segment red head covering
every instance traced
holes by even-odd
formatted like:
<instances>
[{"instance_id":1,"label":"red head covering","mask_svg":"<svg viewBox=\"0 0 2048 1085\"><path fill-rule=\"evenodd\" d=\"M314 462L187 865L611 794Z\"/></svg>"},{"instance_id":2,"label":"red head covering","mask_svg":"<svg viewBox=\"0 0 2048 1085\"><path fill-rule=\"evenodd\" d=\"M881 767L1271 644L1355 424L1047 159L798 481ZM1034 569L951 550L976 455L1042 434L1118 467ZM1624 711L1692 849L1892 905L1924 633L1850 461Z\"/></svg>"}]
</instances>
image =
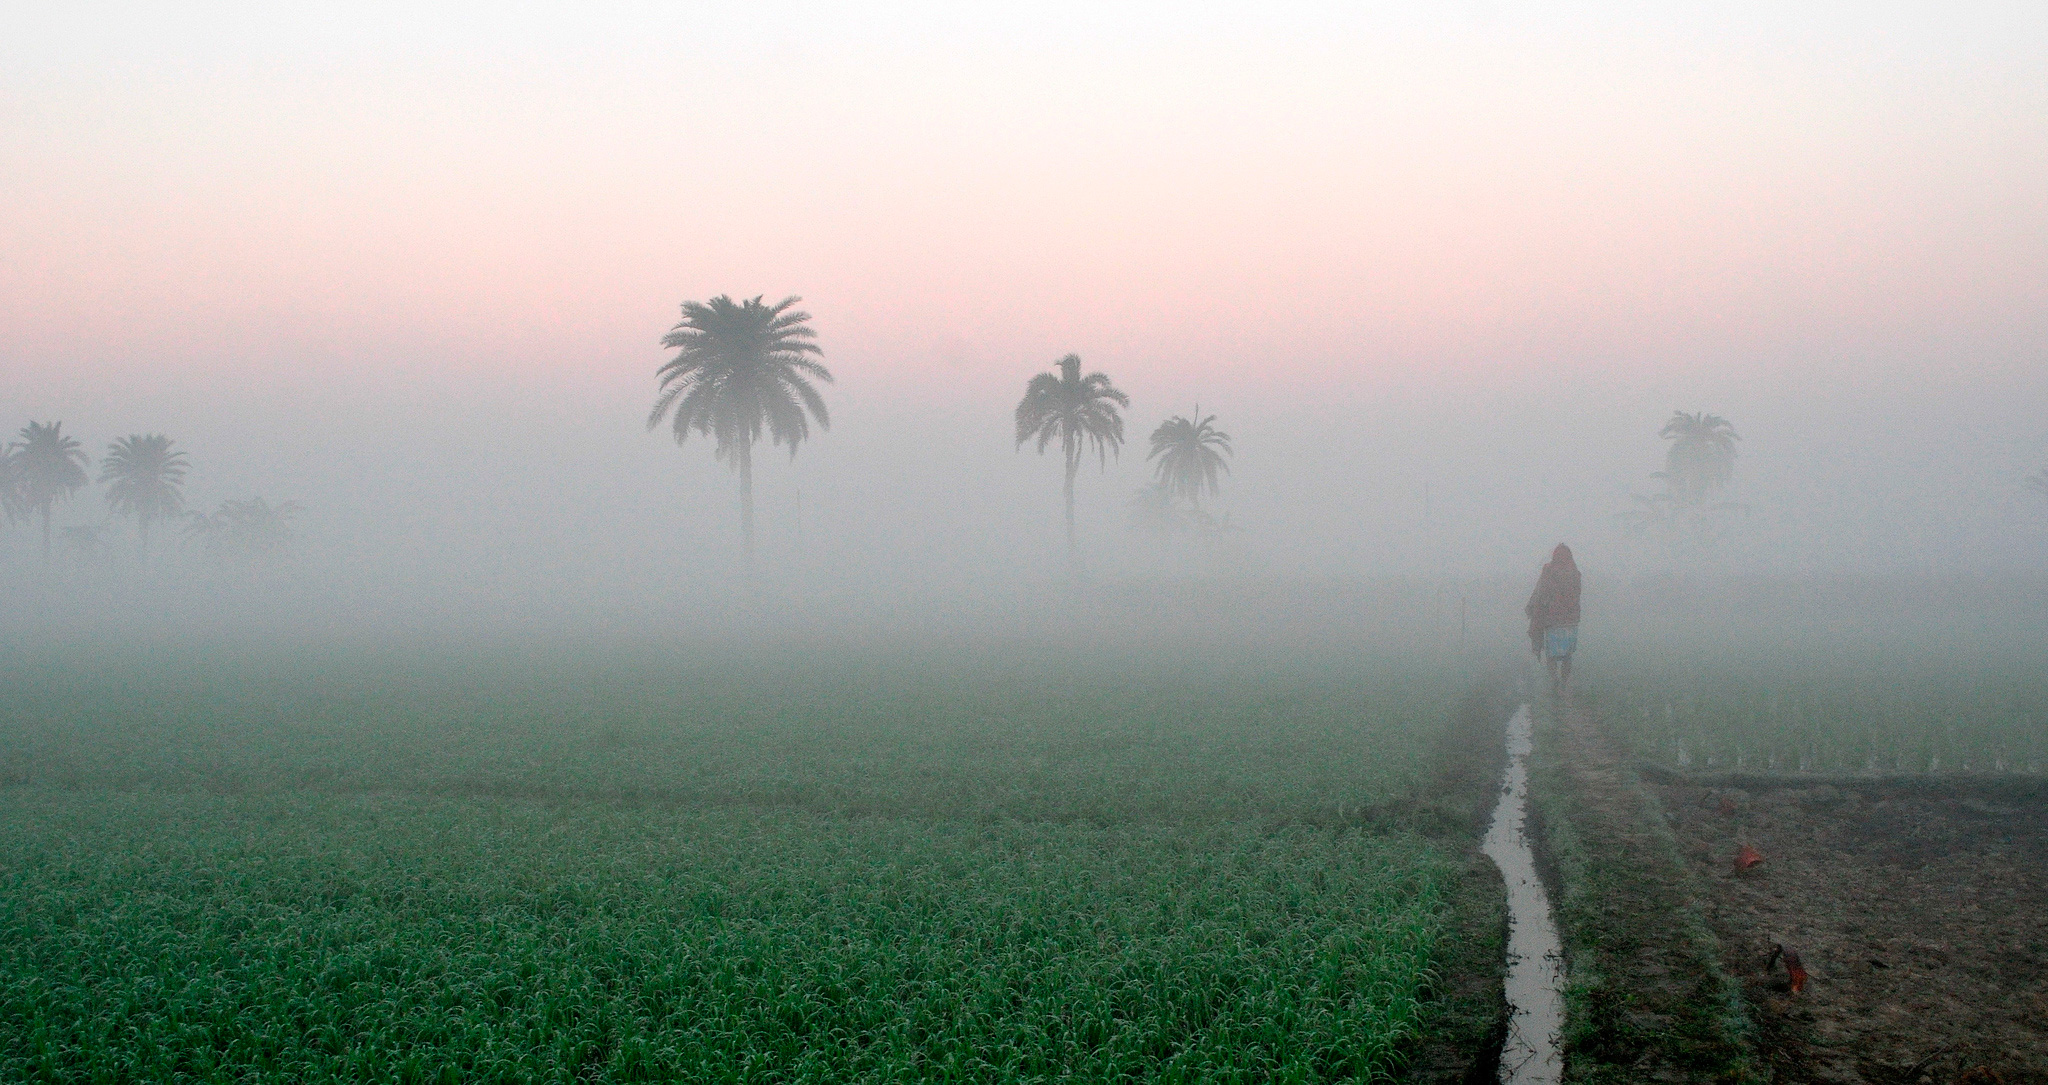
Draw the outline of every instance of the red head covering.
<instances>
[{"instance_id":1,"label":"red head covering","mask_svg":"<svg viewBox=\"0 0 2048 1085\"><path fill-rule=\"evenodd\" d=\"M1581 576L1569 547L1561 543L1554 549L1550 562L1543 567L1537 586L1524 610L1530 619L1530 633L1533 643L1543 630L1558 626L1576 626L1580 620Z\"/></svg>"}]
</instances>

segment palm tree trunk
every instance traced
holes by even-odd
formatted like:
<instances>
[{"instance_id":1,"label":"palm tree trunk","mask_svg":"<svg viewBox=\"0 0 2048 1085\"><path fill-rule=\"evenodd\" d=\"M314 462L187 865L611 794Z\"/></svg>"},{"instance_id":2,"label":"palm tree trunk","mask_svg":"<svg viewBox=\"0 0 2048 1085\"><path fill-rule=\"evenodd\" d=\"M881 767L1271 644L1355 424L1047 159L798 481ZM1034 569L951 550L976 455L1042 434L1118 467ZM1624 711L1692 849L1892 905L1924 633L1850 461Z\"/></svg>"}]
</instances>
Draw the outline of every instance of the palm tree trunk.
<instances>
[{"instance_id":1,"label":"palm tree trunk","mask_svg":"<svg viewBox=\"0 0 2048 1085\"><path fill-rule=\"evenodd\" d=\"M742 445L738 452L738 462L741 492L741 514L744 548L749 564L753 560L755 551L754 507L752 490L751 445Z\"/></svg>"},{"instance_id":2,"label":"palm tree trunk","mask_svg":"<svg viewBox=\"0 0 2048 1085\"><path fill-rule=\"evenodd\" d=\"M139 563L143 568L147 568L149 552L149 542L150 518L146 515L138 517L139 555Z\"/></svg>"},{"instance_id":3,"label":"palm tree trunk","mask_svg":"<svg viewBox=\"0 0 2048 1085\"><path fill-rule=\"evenodd\" d=\"M1070 555L1077 551L1075 524L1074 486L1079 464L1077 458L1071 456L1067 459L1064 483L1065 532Z\"/></svg>"},{"instance_id":4,"label":"palm tree trunk","mask_svg":"<svg viewBox=\"0 0 2048 1085\"><path fill-rule=\"evenodd\" d=\"M41 556L43 564L48 565L51 559L51 530L52 506L47 503L42 507L41 542Z\"/></svg>"}]
</instances>

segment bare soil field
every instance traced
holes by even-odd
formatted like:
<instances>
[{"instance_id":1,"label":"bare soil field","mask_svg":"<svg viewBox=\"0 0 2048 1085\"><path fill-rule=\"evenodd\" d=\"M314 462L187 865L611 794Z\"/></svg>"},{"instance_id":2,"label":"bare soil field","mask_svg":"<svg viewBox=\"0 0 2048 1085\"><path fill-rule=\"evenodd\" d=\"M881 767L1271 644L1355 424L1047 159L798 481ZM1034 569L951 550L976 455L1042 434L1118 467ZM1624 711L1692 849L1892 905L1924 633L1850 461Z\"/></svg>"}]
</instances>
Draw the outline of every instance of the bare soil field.
<instances>
[{"instance_id":1,"label":"bare soil field","mask_svg":"<svg viewBox=\"0 0 2048 1085\"><path fill-rule=\"evenodd\" d=\"M1739 980L1758 1027L1756 1059L1778 1082L2048 1085L2048 782L2027 779L1967 780L1928 778L1800 780L1756 777L1685 778L1651 771L1644 782L1658 799L1698 887L1727 971ZM1778 945L1794 950L1808 977L1796 993L1782 957L1772 960ZM1753 848L1752 865L1738 871L1737 856Z\"/></svg>"}]
</instances>

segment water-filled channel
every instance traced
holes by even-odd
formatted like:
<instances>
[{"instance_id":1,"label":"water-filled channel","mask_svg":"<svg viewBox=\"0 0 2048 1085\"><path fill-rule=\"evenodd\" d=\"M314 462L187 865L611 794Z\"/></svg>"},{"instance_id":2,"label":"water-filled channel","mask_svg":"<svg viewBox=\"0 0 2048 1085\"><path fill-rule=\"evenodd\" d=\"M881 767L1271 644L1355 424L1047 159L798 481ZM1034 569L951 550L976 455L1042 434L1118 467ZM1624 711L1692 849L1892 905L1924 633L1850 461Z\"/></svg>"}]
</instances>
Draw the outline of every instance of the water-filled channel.
<instances>
[{"instance_id":1,"label":"water-filled channel","mask_svg":"<svg viewBox=\"0 0 2048 1085\"><path fill-rule=\"evenodd\" d=\"M1510 1012L1509 1029L1502 1048L1499 1081L1505 1085L1553 1085L1561 1080L1560 1032L1563 1019L1563 975L1561 942L1527 835L1528 774L1527 760L1533 746L1531 713L1523 704L1506 725L1508 765L1501 795L1482 849L1500 870L1506 887L1510 923L1505 986Z\"/></svg>"}]
</instances>

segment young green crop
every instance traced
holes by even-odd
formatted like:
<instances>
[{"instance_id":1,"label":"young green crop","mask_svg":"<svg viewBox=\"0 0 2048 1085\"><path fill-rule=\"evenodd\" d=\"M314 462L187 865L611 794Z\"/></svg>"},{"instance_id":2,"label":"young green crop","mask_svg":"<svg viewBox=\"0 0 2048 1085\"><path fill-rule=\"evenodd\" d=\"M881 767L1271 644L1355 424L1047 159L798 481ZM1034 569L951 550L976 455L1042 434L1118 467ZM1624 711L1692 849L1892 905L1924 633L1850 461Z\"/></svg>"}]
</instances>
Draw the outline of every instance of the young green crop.
<instances>
[{"instance_id":1,"label":"young green crop","mask_svg":"<svg viewBox=\"0 0 2048 1085\"><path fill-rule=\"evenodd\" d=\"M939 822L401 798L70 794L15 788L0 802L0 1077L7 1080L392 1081L1318 1081L1374 1078L1418 1026L1421 988L1442 929L1447 862L1421 842L1346 831Z\"/></svg>"},{"instance_id":2,"label":"young green crop","mask_svg":"<svg viewBox=\"0 0 2048 1085\"><path fill-rule=\"evenodd\" d=\"M1434 762L1433 740L1464 687L1456 668L1361 661L1330 652L1212 662L1023 656L994 665L970 655L761 653L693 648L538 663L522 656L475 661L326 657L309 664L282 654L251 659L213 654L27 661L0 670L0 773L17 782L66 787L253 792L387 792L756 807L906 816L1125 821L1320 818L1406 795Z\"/></svg>"},{"instance_id":3,"label":"young green crop","mask_svg":"<svg viewBox=\"0 0 2048 1085\"><path fill-rule=\"evenodd\" d=\"M0 673L0 898L0 1081L1328 1081L1384 1079L1417 1032L1462 877L1441 848L1387 826L1436 776L1461 677L1455 671L1309 651L1231 661L803 653L775 657L699 647L603 656L469 660L153 654L11 661Z\"/></svg>"},{"instance_id":4,"label":"young green crop","mask_svg":"<svg viewBox=\"0 0 2048 1085\"><path fill-rule=\"evenodd\" d=\"M1605 721L1647 757L1688 771L1851 774L1982 773L2039 774L2048 770L2048 676L2031 662L1890 660L1862 663L1792 657L1773 660L1644 663L1600 679L1595 687Z\"/></svg>"}]
</instances>

